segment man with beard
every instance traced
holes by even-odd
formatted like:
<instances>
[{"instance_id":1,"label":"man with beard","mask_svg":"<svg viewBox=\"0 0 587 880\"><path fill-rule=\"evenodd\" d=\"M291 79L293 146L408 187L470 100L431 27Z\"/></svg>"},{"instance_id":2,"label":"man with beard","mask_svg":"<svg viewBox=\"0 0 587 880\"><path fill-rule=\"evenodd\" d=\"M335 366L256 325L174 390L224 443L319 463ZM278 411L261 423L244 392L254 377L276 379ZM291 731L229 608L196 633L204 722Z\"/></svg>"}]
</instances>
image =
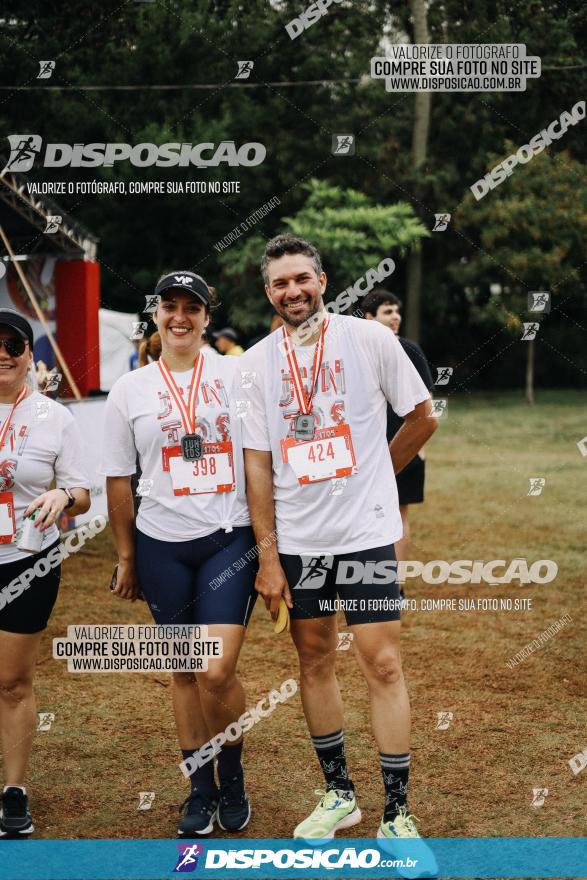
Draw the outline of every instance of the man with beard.
<instances>
[{"instance_id":1,"label":"man with beard","mask_svg":"<svg viewBox=\"0 0 587 880\"><path fill-rule=\"evenodd\" d=\"M274 620L284 599L291 616L291 633L299 655L303 709L327 786L316 809L294 830L294 838L324 839L333 837L337 830L355 825L362 819L344 755L342 701L335 674L335 654L337 642L336 608L342 607L353 638L354 653L369 690L373 734L379 748L386 802L378 836L389 839L419 836L407 807L410 712L400 659L400 604L393 545L402 535L395 477L435 431L429 393L395 336L379 324L327 312L322 299L327 283L317 248L300 238L281 235L268 242L261 265L266 294L285 324L242 356L234 394L242 417L248 502L261 561L256 586ZM387 401L405 421L389 448L385 437ZM424 844L418 842L422 860L433 858Z\"/></svg>"}]
</instances>

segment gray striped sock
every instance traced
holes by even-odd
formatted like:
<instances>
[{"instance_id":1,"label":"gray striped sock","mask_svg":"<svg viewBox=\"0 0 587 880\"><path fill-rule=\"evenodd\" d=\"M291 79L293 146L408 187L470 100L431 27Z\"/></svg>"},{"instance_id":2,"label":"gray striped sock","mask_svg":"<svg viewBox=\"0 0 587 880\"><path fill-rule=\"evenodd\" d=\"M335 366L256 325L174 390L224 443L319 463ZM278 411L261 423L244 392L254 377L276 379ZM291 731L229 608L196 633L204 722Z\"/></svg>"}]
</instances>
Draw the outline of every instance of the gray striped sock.
<instances>
[{"instance_id":1,"label":"gray striped sock","mask_svg":"<svg viewBox=\"0 0 587 880\"><path fill-rule=\"evenodd\" d=\"M380 753L380 760L385 792L385 798L384 821L394 820L402 807L407 809L408 782L410 762L410 753L395 755Z\"/></svg>"}]
</instances>

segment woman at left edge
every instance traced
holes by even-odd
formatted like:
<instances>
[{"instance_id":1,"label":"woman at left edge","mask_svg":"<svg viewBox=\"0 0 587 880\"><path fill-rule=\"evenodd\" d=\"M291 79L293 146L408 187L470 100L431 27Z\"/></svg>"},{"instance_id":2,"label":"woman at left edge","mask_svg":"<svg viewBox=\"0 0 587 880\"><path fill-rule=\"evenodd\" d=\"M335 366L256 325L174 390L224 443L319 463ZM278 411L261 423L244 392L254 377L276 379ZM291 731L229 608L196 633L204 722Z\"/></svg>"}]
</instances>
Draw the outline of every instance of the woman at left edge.
<instances>
[{"instance_id":1,"label":"woman at left edge","mask_svg":"<svg viewBox=\"0 0 587 880\"><path fill-rule=\"evenodd\" d=\"M64 509L72 516L86 512L90 506L89 482L84 468L82 439L72 415L65 407L34 390L27 377L33 368L33 334L31 326L25 318L11 309L1 309L0 315L0 742L3 756L4 784L1 800L0 837L26 838L34 831L25 783L25 774L37 725L33 679L40 643L57 597L61 575L59 533L56 524ZM42 536L36 542L40 549L35 553L19 549L18 538L24 519L34 513L34 527Z\"/></svg>"}]
</instances>

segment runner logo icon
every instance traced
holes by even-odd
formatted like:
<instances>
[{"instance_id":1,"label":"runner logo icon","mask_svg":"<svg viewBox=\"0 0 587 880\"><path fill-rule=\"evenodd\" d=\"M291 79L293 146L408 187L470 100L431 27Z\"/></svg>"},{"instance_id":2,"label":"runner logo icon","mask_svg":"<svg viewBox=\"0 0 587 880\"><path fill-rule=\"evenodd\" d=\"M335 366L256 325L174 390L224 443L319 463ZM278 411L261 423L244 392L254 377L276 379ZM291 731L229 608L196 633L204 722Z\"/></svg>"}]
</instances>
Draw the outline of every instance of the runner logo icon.
<instances>
[{"instance_id":1,"label":"runner logo icon","mask_svg":"<svg viewBox=\"0 0 587 880\"><path fill-rule=\"evenodd\" d=\"M42 139L40 135L32 134L26 135L8 135L9 142L11 151L9 159L2 173L3 174L7 171L26 172L32 169L36 157L40 152L42 144Z\"/></svg>"},{"instance_id":2,"label":"runner logo icon","mask_svg":"<svg viewBox=\"0 0 587 880\"><path fill-rule=\"evenodd\" d=\"M539 329L539 324L535 322L523 322L524 331L521 340L524 341L531 341L535 339Z\"/></svg>"},{"instance_id":3,"label":"runner logo icon","mask_svg":"<svg viewBox=\"0 0 587 880\"><path fill-rule=\"evenodd\" d=\"M38 713L37 731L49 731L53 722L55 721L55 713Z\"/></svg>"},{"instance_id":4,"label":"runner logo icon","mask_svg":"<svg viewBox=\"0 0 587 880\"><path fill-rule=\"evenodd\" d=\"M138 810L143 811L150 810L154 801L155 797L155 792L139 792L139 804L137 808Z\"/></svg>"},{"instance_id":5,"label":"runner logo icon","mask_svg":"<svg viewBox=\"0 0 587 880\"><path fill-rule=\"evenodd\" d=\"M450 726L451 722L453 719L453 712L444 711L442 712L437 712L437 721L435 726L437 730L447 730Z\"/></svg>"},{"instance_id":6,"label":"runner logo icon","mask_svg":"<svg viewBox=\"0 0 587 880\"><path fill-rule=\"evenodd\" d=\"M145 295L145 301L146 299L145 307L142 312L149 313L154 313L159 305L161 300L161 296L157 294L151 295Z\"/></svg>"},{"instance_id":7,"label":"runner logo icon","mask_svg":"<svg viewBox=\"0 0 587 880\"><path fill-rule=\"evenodd\" d=\"M546 482L546 479L542 477L537 477L533 478L529 478L530 485L529 490L527 494L529 496L537 496L541 495L541 494Z\"/></svg>"},{"instance_id":8,"label":"runner logo icon","mask_svg":"<svg viewBox=\"0 0 587 880\"><path fill-rule=\"evenodd\" d=\"M145 332L148 327L148 322L141 321L143 322L132 322L132 332L129 338L131 340L139 340L143 339Z\"/></svg>"},{"instance_id":9,"label":"runner logo icon","mask_svg":"<svg viewBox=\"0 0 587 880\"><path fill-rule=\"evenodd\" d=\"M530 806L539 807L543 806L545 802L545 798L548 796L549 790L548 788L533 788L533 798Z\"/></svg>"},{"instance_id":10,"label":"runner logo icon","mask_svg":"<svg viewBox=\"0 0 587 880\"><path fill-rule=\"evenodd\" d=\"M46 227L43 233L49 234L53 234L57 232L62 222L62 215L47 215L46 222Z\"/></svg>"},{"instance_id":11,"label":"runner logo icon","mask_svg":"<svg viewBox=\"0 0 587 880\"><path fill-rule=\"evenodd\" d=\"M332 153L335 155L355 155L355 142L354 135L350 134L335 134L332 138Z\"/></svg>"},{"instance_id":12,"label":"runner logo icon","mask_svg":"<svg viewBox=\"0 0 587 880\"><path fill-rule=\"evenodd\" d=\"M437 378L434 384L437 385L446 385L448 384L453 373L453 367L437 367Z\"/></svg>"},{"instance_id":13,"label":"runner logo icon","mask_svg":"<svg viewBox=\"0 0 587 880\"><path fill-rule=\"evenodd\" d=\"M432 232L441 232L446 231L450 222L451 218L451 214L435 214L435 222Z\"/></svg>"},{"instance_id":14,"label":"runner logo icon","mask_svg":"<svg viewBox=\"0 0 587 880\"><path fill-rule=\"evenodd\" d=\"M301 555L302 563L302 572L298 581L293 589L319 589L323 587L329 570L333 569L334 558L330 553L318 556L313 556Z\"/></svg>"},{"instance_id":15,"label":"runner logo icon","mask_svg":"<svg viewBox=\"0 0 587 880\"><path fill-rule=\"evenodd\" d=\"M234 79L248 79L252 71L255 62L248 60L242 60L237 62L238 66L238 71Z\"/></svg>"},{"instance_id":16,"label":"runner logo icon","mask_svg":"<svg viewBox=\"0 0 587 880\"><path fill-rule=\"evenodd\" d=\"M57 63L53 60L44 60L39 62L40 70L37 76L37 79L50 79Z\"/></svg>"},{"instance_id":17,"label":"runner logo icon","mask_svg":"<svg viewBox=\"0 0 587 880\"><path fill-rule=\"evenodd\" d=\"M528 309L532 312L537 312L550 313L550 302L551 296L550 292L544 291L532 291L528 293Z\"/></svg>"},{"instance_id":18,"label":"runner logo icon","mask_svg":"<svg viewBox=\"0 0 587 880\"><path fill-rule=\"evenodd\" d=\"M183 844L177 844L179 853L177 863L173 871L175 873L192 872L196 869L198 862L198 857L203 854L203 847L199 844Z\"/></svg>"}]
</instances>

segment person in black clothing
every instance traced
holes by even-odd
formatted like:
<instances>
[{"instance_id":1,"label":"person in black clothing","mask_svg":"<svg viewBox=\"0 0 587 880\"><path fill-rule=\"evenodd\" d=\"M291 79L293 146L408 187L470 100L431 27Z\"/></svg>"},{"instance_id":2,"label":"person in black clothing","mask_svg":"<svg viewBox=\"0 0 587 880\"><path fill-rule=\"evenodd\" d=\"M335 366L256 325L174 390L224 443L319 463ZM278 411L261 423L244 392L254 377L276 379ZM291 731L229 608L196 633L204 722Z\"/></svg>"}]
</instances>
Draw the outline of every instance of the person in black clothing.
<instances>
[{"instance_id":1,"label":"person in black clothing","mask_svg":"<svg viewBox=\"0 0 587 880\"><path fill-rule=\"evenodd\" d=\"M376 320L388 327L394 333L420 375L427 388L431 391L434 383L427 359L419 345L415 342L398 335L402 319L400 311L403 302L392 293L381 288L377 288L368 294L362 303L361 308L367 319ZM425 463L422 449L396 477L403 528L403 538L395 544L397 562L409 559L410 526L409 521L409 505L424 502ZM396 414L388 403L387 412L387 438L389 443L403 424L403 419Z\"/></svg>"}]
</instances>

